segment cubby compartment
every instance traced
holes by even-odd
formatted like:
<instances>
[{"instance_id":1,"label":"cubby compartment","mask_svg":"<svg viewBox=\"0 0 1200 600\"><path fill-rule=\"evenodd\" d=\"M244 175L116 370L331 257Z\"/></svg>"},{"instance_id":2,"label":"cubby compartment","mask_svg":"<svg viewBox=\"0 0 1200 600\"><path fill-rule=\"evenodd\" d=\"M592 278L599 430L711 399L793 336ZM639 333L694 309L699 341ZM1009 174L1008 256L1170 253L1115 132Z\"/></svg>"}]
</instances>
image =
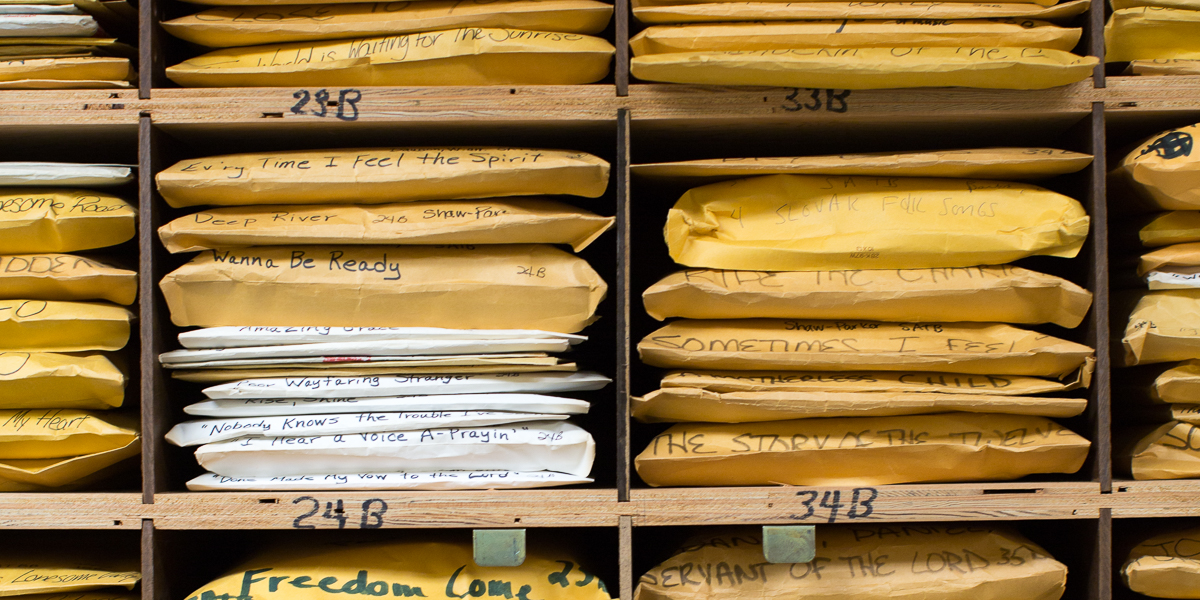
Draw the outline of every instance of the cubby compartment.
<instances>
[{"instance_id":1,"label":"cubby compartment","mask_svg":"<svg viewBox=\"0 0 1200 600\"><path fill-rule=\"evenodd\" d=\"M1022 480L1032 486L1053 482L1091 482L1105 490L1108 482L1108 431L1107 334L1106 217L1104 211L1104 131L1099 110L1021 115L987 115L941 120L935 112L893 116L845 114L826 120L791 121L784 117L702 122L683 119L634 120L630 131L632 165L688 160L778 156L812 156L857 153L981 148L1005 146L1054 148L1098 155L1085 170L1033 183L1079 200L1090 217L1089 238L1076 258L1030 257L1013 264L1069 280L1094 293L1092 307L1082 324L1072 330L1053 325L1019 326L1087 345L1096 350L1097 368L1089 388L1066 393L1088 397L1088 408L1082 415L1058 421L1092 442L1089 461L1075 474L1030 476ZM717 182L722 178L665 178L638 175L634 172L630 200L631 212L639 217L631 224L631 288L631 395L638 396L656 389L665 370L649 367L636 359L636 343L664 324L647 316L639 295L666 274L685 269L669 258L662 231L668 209L691 187ZM636 457L665 426L633 423L630 452ZM814 89L811 97L825 103L824 92ZM647 487L632 471L634 487ZM703 497L702 489L679 491Z\"/></svg>"},{"instance_id":2,"label":"cubby compartment","mask_svg":"<svg viewBox=\"0 0 1200 600\"><path fill-rule=\"evenodd\" d=\"M1155 377L1174 364L1167 362L1126 367L1124 361L1125 348L1122 343L1131 312L1139 299L1149 291L1147 282L1137 275L1138 257L1155 249L1142 246L1138 236L1139 230L1161 212L1141 202L1127 183L1117 176L1109 176L1107 200L1110 222L1109 275L1112 293L1111 335L1113 402L1113 460L1114 488L1147 485L1192 486L1200 483L1192 480L1149 482L1133 482L1130 470L1130 454L1137 442L1156 428L1172 420L1170 405L1153 402L1149 394ZM1142 143L1162 132L1200 122L1200 110L1146 111L1131 106L1129 110L1107 112L1106 119L1108 143L1107 162L1111 171L1117 168L1125 157Z\"/></svg>"},{"instance_id":3,"label":"cubby compartment","mask_svg":"<svg viewBox=\"0 0 1200 600\"><path fill-rule=\"evenodd\" d=\"M317 129L283 122L273 126L162 125L143 121L143 133L152 149L143 168L149 176L181 160L232 153L280 150L388 147L513 147L578 150L591 153L615 165L617 146L614 122L602 123L587 122L459 127L446 124L340 124ZM166 445L161 436L175 423L187 419L181 408L202 398L203 385L175 380L155 362L158 353L179 348L177 336L181 329L173 325L157 284L165 275L191 259L192 253L167 254L155 232L163 224L197 209L171 209L154 190L152 179L144 182L153 213L143 233L149 243L154 266L150 274L154 287L154 338L145 343L149 347L155 393L147 399L147 412L154 414L156 431L147 436L155 446L156 460L148 489L157 494L184 491L186 481L202 473L190 449ZM580 370L594 371L615 379L618 341L615 298L617 291L617 235L610 230L578 255L587 261L608 284L608 294L597 310L598 320L581 332L590 338L562 356L566 361L578 363ZM565 394L592 402L590 413L571 420L593 434L597 447L590 488L613 489L617 482L616 385L611 384L600 391ZM595 199L562 196L561 201L608 217L616 213L615 166L605 195Z\"/></svg>"},{"instance_id":4,"label":"cubby compartment","mask_svg":"<svg viewBox=\"0 0 1200 600\"><path fill-rule=\"evenodd\" d=\"M1142 518L1117 518L1113 520L1112 595L1113 600L1143 600L1151 597L1132 591L1123 579L1122 570L1136 547L1154 537L1181 534L1186 530L1200 528L1200 519L1179 517L1150 519ZM1200 540L1193 540L1186 536L1179 536L1180 543L1154 551L1160 550L1194 558L1193 553L1197 550Z\"/></svg>"},{"instance_id":5,"label":"cubby compartment","mask_svg":"<svg viewBox=\"0 0 1200 600\"><path fill-rule=\"evenodd\" d=\"M3 136L8 140L21 140L0 146L0 162L55 162L127 165L136 168L134 181L117 186L99 187L63 185L59 186L42 186L37 189L71 189L92 190L120 197L136 209L141 211L136 176L139 150L136 125L131 124L77 124L44 125L32 123L12 131L5 129ZM140 354L142 349L139 331L142 300L139 293L133 304L121 307L132 313L129 341L122 349L110 352L90 351L83 354L104 354L125 376L124 400L120 406L106 411L95 411L99 416L110 414L119 417L136 430L140 418L141 384ZM72 501L86 501L86 497L77 493L93 492L138 493L141 489L139 458L133 457L106 468L102 479L83 485L65 485L62 492L47 490L50 494L69 494ZM103 262L117 268L142 273L138 235L119 245L63 253ZM11 494L18 503L24 494ZM33 271L37 265L27 265Z\"/></svg>"},{"instance_id":6,"label":"cubby compartment","mask_svg":"<svg viewBox=\"0 0 1200 600\"><path fill-rule=\"evenodd\" d=\"M238 567L270 547L293 545L301 547L329 544L352 548L355 544L411 541L457 543L471 550L472 532L466 529L415 529L372 531L303 531L219 530L165 531L160 529L153 532L148 543L154 555L155 576L144 596L144 600L172 600L190 597L208 583L235 571ZM540 557L559 562L556 569L567 585L582 588L590 583L578 584L591 576L599 579L613 596L618 595L620 563L617 527L600 528L559 528L527 529L525 536L526 558ZM438 587L413 596L443 597L453 573L453 568ZM455 592L469 591L470 582L455 581ZM489 574L499 577L503 567L489 569ZM503 589L496 592L503 598Z\"/></svg>"},{"instance_id":7,"label":"cubby compartment","mask_svg":"<svg viewBox=\"0 0 1200 600\"><path fill-rule=\"evenodd\" d=\"M1108 554L1102 522L1095 519L988 522L904 522L884 523L863 521L840 524L815 524L816 559L812 562L792 564L786 572L792 577L797 594L803 595L807 577L817 572L841 572L848 594L859 580L866 585L887 584L890 577L912 587L915 577L932 577L931 586L940 587L937 573L945 571L947 579L954 577L952 564L958 557L961 577L967 573L967 546L924 541L944 533L947 539L1001 529L1010 530L1041 548L1068 568L1063 600L1096 600L1107 597L1103 588L1109 575L1107 566L1100 566L1097 558ZM669 571L659 584L665 592L712 591L711 600L722 600L724 591L731 597L763 585L763 569L773 567L762 554L763 527L754 526L694 527L635 527L633 531L633 572L635 584L650 580L642 578L665 561L686 550L696 551L701 544L688 545L689 541L704 536L724 536L726 543L746 543L738 550L747 562L710 560L707 564L683 564ZM883 547L869 555L837 555L828 549L828 535L846 536L855 542L896 541L899 551L889 553ZM976 554L972 563L986 570L1013 557L1031 557L1035 550L1021 543L1001 544L994 548L995 556ZM705 559L714 559L722 549L710 543ZM783 587L789 584L767 577L767 585ZM751 554L758 556L754 564L747 561ZM672 570L677 577L667 583Z\"/></svg>"}]
</instances>

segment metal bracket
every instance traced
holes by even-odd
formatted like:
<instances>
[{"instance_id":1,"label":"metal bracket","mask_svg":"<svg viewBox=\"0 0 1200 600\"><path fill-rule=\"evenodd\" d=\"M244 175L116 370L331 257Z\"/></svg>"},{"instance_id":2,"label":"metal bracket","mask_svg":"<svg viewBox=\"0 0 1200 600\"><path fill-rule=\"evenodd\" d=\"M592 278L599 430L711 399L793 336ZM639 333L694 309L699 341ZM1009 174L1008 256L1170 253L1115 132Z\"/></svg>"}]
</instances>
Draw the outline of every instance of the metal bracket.
<instances>
[{"instance_id":1,"label":"metal bracket","mask_svg":"<svg viewBox=\"0 0 1200 600\"><path fill-rule=\"evenodd\" d=\"M526 529L475 529L473 533L473 556L475 564L482 567L514 567L522 565L526 558Z\"/></svg>"},{"instance_id":2,"label":"metal bracket","mask_svg":"<svg viewBox=\"0 0 1200 600\"><path fill-rule=\"evenodd\" d=\"M763 526L762 544L764 557L768 562L777 564L784 563L807 563L812 561L815 556L815 527L810 525L792 525L788 526Z\"/></svg>"}]
</instances>

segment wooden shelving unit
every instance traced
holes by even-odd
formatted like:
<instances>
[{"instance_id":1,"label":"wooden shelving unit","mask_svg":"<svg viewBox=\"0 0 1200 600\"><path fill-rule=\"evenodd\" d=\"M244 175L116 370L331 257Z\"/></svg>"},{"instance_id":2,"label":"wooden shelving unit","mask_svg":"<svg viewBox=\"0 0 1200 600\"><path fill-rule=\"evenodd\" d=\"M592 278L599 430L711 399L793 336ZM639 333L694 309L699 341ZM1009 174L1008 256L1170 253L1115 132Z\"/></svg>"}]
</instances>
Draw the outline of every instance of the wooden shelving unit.
<instances>
[{"instance_id":1,"label":"wooden shelving unit","mask_svg":"<svg viewBox=\"0 0 1200 600\"><path fill-rule=\"evenodd\" d=\"M259 530L531 528L571 530L568 541L587 547L591 538L603 540L597 557L622 600L631 600L637 574L665 556L648 540L694 526L792 524L982 521L1012 521L1034 536L1070 536L1080 547L1066 558L1073 572L1067 598L1110 600L1119 586L1111 569L1125 558L1114 553L1114 520L1200 516L1200 481L1163 482L1114 481L1110 381L1122 375L1110 365L1108 340L1119 335L1123 317L1109 314L1110 227L1124 226L1106 201L1105 172L1135 137L1200 120L1200 77L1098 77L1067 87L1036 91L936 89L854 91L686 86L630 82L621 53L611 82L588 86L329 89L326 106L300 102L305 89L179 89L162 77L166 42L155 22L164 6L142 0L140 89L114 91L0 91L0 139L21 141L0 150L0 160L49 156L66 148L80 157L100 151L108 160L138 162L141 176L135 192L141 219L136 257L141 280L137 341L133 345L127 410L141 414L145 440L140 477L120 490L92 493L0 494L0 540L16 529L116 531L114 540L137 536L143 557L143 600L179 600L197 579L217 575L219 559L201 561L199 575L186 570L186 548L226 538L248 544ZM405 145L483 143L577 148L598 154L614 164L610 193L595 205L597 211L618 216L618 227L588 257L610 283L610 292L583 359L615 379L615 384L591 397L594 412L585 425L598 439L596 484L581 488L492 492L188 493L182 483L198 471L190 452L167 446L161 437L197 390L172 380L157 365L156 354L172 348L175 333L157 290L158 280L182 261L159 247L155 229L175 214L155 194L152 174L184 157L274 147L330 147L362 143ZM639 298L646 279L662 267L666 252L653 246L672 188L636 179L628 165L663 158L878 150L871 145L926 147L966 140L988 146L995 139L1035 141L1097 155L1089 171L1062 184L1084 203L1093 219L1091 241L1069 269L1096 297L1093 312L1074 336L1098 349L1088 414L1073 421L1071 427L1093 441L1092 457L1080 473L1012 482L881 486L874 488L803 487L652 489L641 483L631 465L650 429L628 421L627 395L644 393L654 376L637 362L635 345L648 327ZM1094 54L1099 54L1104 1L1095 0L1087 28ZM627 1L618 1L615 44L622 49L630 34ZM277 531L291 539L338 532ZM327 506L347 517L342 520L320 517ZM377 520L362 515L387 504Z\"/></svg>"}]
</instances>

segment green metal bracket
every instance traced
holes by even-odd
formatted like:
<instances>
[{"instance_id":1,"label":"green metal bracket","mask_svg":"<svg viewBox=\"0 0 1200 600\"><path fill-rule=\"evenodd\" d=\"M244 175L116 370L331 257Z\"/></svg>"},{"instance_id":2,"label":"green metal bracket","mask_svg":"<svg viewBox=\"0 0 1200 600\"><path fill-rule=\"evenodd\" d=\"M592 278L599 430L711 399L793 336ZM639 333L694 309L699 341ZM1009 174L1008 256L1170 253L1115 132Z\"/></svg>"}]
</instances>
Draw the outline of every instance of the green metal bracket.
<instances>
[{"instance_id":1,"label":"green metal bracket","mask_svg":"<svg viewBox=\"0 0 1200 600\"><path fill-rule=\"evenodd\" d=\"M763 533L762 540L764 556L769 563L809 563L815 556L815 526L793 525L791 526L763 526Z\"/></svg>"},{"instance_id":2,"label":"green metal bracket","mask_svg":"<svg viewBox=\"0 0 1200 600\"><path fill-rule=\"evenodd\" d=\"M514 567L522 565L526 558L526 529L478 529L473 531L473 552L475 564L482 567Z\"/></svg>"}]
</instances>

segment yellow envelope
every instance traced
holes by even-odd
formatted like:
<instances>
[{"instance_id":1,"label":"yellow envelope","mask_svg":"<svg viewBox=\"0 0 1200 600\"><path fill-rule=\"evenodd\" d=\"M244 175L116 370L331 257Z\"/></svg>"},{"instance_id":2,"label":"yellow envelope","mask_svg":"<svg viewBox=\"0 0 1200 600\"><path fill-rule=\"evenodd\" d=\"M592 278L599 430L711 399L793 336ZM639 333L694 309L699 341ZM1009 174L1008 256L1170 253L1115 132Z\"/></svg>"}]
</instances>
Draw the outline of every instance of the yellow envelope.
<instances>
[{"instance_id":1,"label":"yellow envelope","mask_svg":"<svg viewBox=\"0 0 1200 600\"><path fill-rule=\"evenodd\" d=\"M0 410L0 460L63 458L110 451L125 447L138 437L136 431L104 420L97 414L77 409L48 409Z\"/></svg>"},{"instance_id":2,"label":"yellow envelope","mask_svg":"<svg viewBox=\"0 0 1200 600\"><path fill-rule=\"evenodd\" d=\"M819 417L855 417L930 414L956 411L962 412L1030 415L1052 417L1067 417L1079 415L1086 409L1087 400L1083 398L1012 396L990 396L979 394L959 394L936 392L740 392L720 393L696 388L666 387L652 392L640 398L631 397L631 412L634 417L643 422L702 422L737 423L786 420Z\"/></svg>"},{"instance_id":3,"label":"yellow envelope","mask_svg":"<svg viewBox=\"0 0 1200 600\"><path fill-rule=\"evenodd\" d=\"M1065 257L1076 257L1088 233L1089 219L1079 201L1031 184L981 180L773 175L718 183L690 189L669 212L664 233L672 259L684 265L703 268L784 271L836 269L906 269L1000 264L1037 254Z\"/></svg>"},{"instance_id":4,"label":"yellow envelope","mask_svg":"<svg viewBox=\"0 0 1200 600\"><path fill-rule=\"evenodd\" d=\"M928 87L958 87L996 89L1044 89L1067 85L1088 79L1100 60L1051 49L996 47L921 48L877 48L801 49L715 52L686 52L635 57L631 62L631 75L644 81L706 85L750 85L850 90Z\"/></svg>"},{"instance_id":5,"label":"yellow envelope","mask_svg":"<svg viewBox=\"0 0 1200 600\"><path fill-rule=\"evenodd\" d=\"M131 442L120 448L75 457L42 459L12 459L0 460L0 479L18 483L46 487L59 487L75 483L129 458L136 456L140 453L141 443L140 437L135 437Z\"/></svg>"},{"instance_id":6,"label":"yellow envelope","mask_svg":"<svg viewBox=\"0 0 1200 600\"><path fill-rule=\"evenodd\" d=\"M1139 237L1143 245L1150 247L1154 247L1193 242L1200 242L1200 211L1178 210L1160 214L1139 231Z\"/></svg>"},{"instance_id":7,"label":"yellow envelope","mask_svg":"<svg viewBox=\"0 0 1200 600\"><path fill-rule=\"evenodd\" d=\"M1200 361L1190 360L1173 366L1167 369L1156 378L1151 389L1152 398L1161 402L1176 404L1200 404Z\"/></svg>"},{"instance_id":8,"label":"yellow envelope","mask_svg":"<svg viewBox=\"0 0 1200 600\"><path fill-rule=\"evenodd\" d=\"M1130 62L1130 70L1134 75L1153 76L1182 75L1200 75L1200 60L1186 59L1156 59L1152 60L1135 60Z\"/></svg>"},{"instance_id":9,"label":"yellow envelope","mask_svg":"<svg viewBox=\"0 0 1200 600\"><path fill-rule=\"evenodd\" d=\"M810 371L676 371L667 373L660 382L663 388L678 387L700 389L720 393L735 392L852 392L948 393L955 394L1011 395L1027 395L1067 391L1089 387L1095 360L1090 357L1081 368L1060 381L1022 376L1002 375L982 375L930 372Z\"/></svg>"},{"instance_id":10,"label":"yellow envelope","mask_svg":"<svg viewBox=\"0 0 1200 600\"><path fill-rule=\"evenodd\" d=\"M32 300L0 300L0 351L17 350L33 350L55 352L75 352L93 350L115 351L125 347L129 337L132 313L123 308L109 304Z\"/></svg>"},{"instance_id":11,"label":"yellow envelope","mask_svg":"<svg viewBox=\"0 0 1200 600\"><path fill-rule=\"evenodd\" d=\"M33 408L60 408L105 409L122 406L126 377L103 355L82 356L37 352L0 352L0 408L10 409Z\"/></svg>"},{"instance_id":12,"label":"yellow envelope","mask_svg":"<svg viewBox=\"0 0 1200 600\"><path fill-rule=\"evenodd\" d=\"M1200 125L1190 125L1157 134L1143 143L1123 159L1114 172L1115 176L1124 178L1138 192L1153 205L1163 210L1200 210L1200 152L1192 152L1195 138L1200 136Z\"/></svg>"},{"instance_id":13,"label":"yellow envelope","mask_svg":"<svg viewBox=\"0 0 1200 600\"><path fill-rule=\"evenodd\" d=\"M1188 423L1172 422L1160 427L1140 440L1135 447L1132 454L1132 476L1138 480L1156 480L1193 478L1200 477L1200 427Z\"/></svg>"},{"instance_id":14,"label":"yellow envelope","mask_svg":"<svg viewBox=\"0 0 1200 600\"><path fill-rule=\"evenodd\" d=\"M285 7L259 6L211 9L161 23L171 35L190 42L211 47L231 47L299 41L328 40L434 31L460 27L503 28L585 34L597 34L605 29L613 13L613 5L593 0L427 0L418 2L376 3L289 6Z\"/></svg>"},{"instance_id":15,"label":"yellow envelope","mask_svg":"<svg viewBox=\"0 0 1200 600\"><path fill-rule=\"evenodd\" d=\"M160 283L174 323L181 326L236 326L442 327L465 329L529 329L576 333L592 321L597 306L606 294L606 284L585 260L547 245L446 246L279 246L206 251L167 276Z\"/></svg>"},{"instance_id":16,"label":"yellow envelope","mask_svg":"<svg viewBox=\"0 0 1200 600\"><path fill-rule=\"evenodd\" d=\"M643 292L645 311L658 320L674 317L701 319L774 318L813 319L856 319L886 321L973 321L1019 323L1051 323L1074 328L1081 323L1091 304L1091 293L1068 281L1011 265L966 268L832 271L795 271L777 272L694 269L672 273Z\"/></svg>"},{"instance_id":17,"label":"yellow envelope","mask_svg":"<svg viewBox=\"0 0 1200 600\"><path fill-rule=\"evenodd\" d=\"M1082 33L1081 29L1060 27L1047 22L1025 19L1000 18L984 20L886 20L848 19L789 22L754 22L651 26L641 31L629 41L634 56L694 52L784 50L804 48L858 48L1004 46L1054 49L1067 52L1075 47Z\"/></svg>"},{"instance_id":18,"label":"yellow envelope","mask_svg":"<svg viewBox=\"0 0 1200 600\"><path fill-rule=\"evenodd\" d=\"M1185 423L1196 425L1200 425L1200 406L1193 404L1177 404L1170 406L1172 419Z\"/></svg>"},{"instance_id":19,"label":"yellow envelope","mask_svg":"<svg viewBox=\"0 0 1200 600\"><path fill-rule=\"evenodd\" d=\"M1143 276L1152 271L1176 271L1180 268L1187 268L1200 266L1200 243L1184 243L1164 247L1145 254L1140 257L1137 272L1139 276Z\"/></svg>"},{"instance_id":20,"label":"yellow envelope","mask_svg":"<svg viewBox=\"0 0 1200 600\"><path fill-rule=\"evenodd\" d=\"M567 244L580 251L613 226L615 220L545 198L497 198L480 200L451 200L369 206L334 205L254 207L250 206L209 209L179 218L159 228L159 237L170 253L242 246L313 244L467 244L534 243Z\"/></svg>"},{"instance_id":21,"label":"yellow envelope","mask_svg":"<svg viewBox=\"0 0 1200 600\"><path fill-rule=\"evenodd\" d=\"M579 34L491 28L464 28L452 30L349 40L287 43L220 50L189 59L166 69L167 78L184 87L343 86L459 86L482 85L572 85L594 83L606 77L615 49L601 38Z\"/></svg>"},{"instance_id":22,"label":"yellow envelope","mask_svg":"<svg viewBox=\"0 0 1200 600\"><path fill-rule=\"evenodd\" d=\"M776 174L797 174L884 177L938 177L984 179L1041 179L1080 171L1092 163L1092 155L1051 148L1016 148L999 147L963 150L892 152L816 156L728 158L632 165L632 173L641 176L672 178L729 178ZM797 2L795 6L807 6Z\"/></svg>"},{"instance_id":23,"label":"yellow envelope","mask_svg":"<svg viewBox=\"0 0 1200 600\"><path fill-rule=\"evenodd\" d=\"M1089 9L1088 0L1071 0L1049 7L1031 3L1005 3L991 4L956 2L879 2L867 7L860 2L807 1L782 3L765 1L677 4L675 0L633 0L633 14L638 21L648 24L667 24L742 21L780 21L810 19L956 19L1012 17L1048 20L1066 20L1083 13Z\"/></svg>"},{"instance_id":24,"label":"yellow envelope","mask_svg":"<svg viewBox=\"0 0 1200 600\"><path fill-rule=\"evenodd\" d=\"M0 298L7 299L36 298L46 300L107 300L128 306L134 302L137 292L137 273L112 267L98 261L68 254L50 253L0 256Z\"/></svg>"},{"instance_id":25,"label":"yellow envelope","mask_svg":"<svg viewBox=\"0 0 1200 600\"><path fill-rule=\"evenodd\" d=\"M23 188L0 188L0 254L26 254L44 252L67 252L112 246L132 239L135 234L136 209L120 198L106 193L78 190L21 187Z\"/></svg>"},{"instance_id":26,"label":"yellow envelope","mask_svg":"<svg viewBox=\"0 0 1200 600\"><path fill-rule=\"evenodd\" d=\"M32 594L72 593L108 587L122 587L131 590L141 578L134 560L127 565L123 563L116 566L105 564L114 562L105 557L99 556L86 559L64 557L44 554L34 555L27 549L9 547L6 556L0 556L0 597L17 596L24 598L33 598ZM73 594L64 600L74 600ZM90 594L86 600L92 600Z\"/></svg>"},{"instance_id":27,"label":"yellow envelope","mask_svg":"<svg viewBox=\"0 0 1200 600\"><path fill-rule=\"evenodd\" d=\"M7 82L0 82L0 90L11 89L23 90L28 89L129 89L135 87L128 82L122 81L90 80L70 80L23 79Z\"/></svg>"},{"instance_id":28,"label":"yellow envelope","mask_svg":"<svg viewBox=\"0 0 1200 600\"><path fill-rule=\"evenodd\" d=\"M103 590L101 591L77 592L70 592L46 594L21 594L21 600L140 600L141 594L131 592L111 591Z\"/></svg>"},{"instance_id":29,"label":"yellow envelope","mask_svg":"<svg viewBox=\"0 0 1200 600\"><path fill-rule=\"evenodd\" d=\"M1150 538L1134 547L1120 572L1127 587L1140 594L1156 598L1200 598L1200 561L1197 557L1196 544L1200 537L1200 529L1193 528Z\"/></svg>"},{"instance_id":30,"label":"yellow envelope","mask_svg":"<svg viewBox=\"0 0 1200 600\"><path fill-rule=\"evenodd\" d=\"M278 545L246 561L225 575L203 586L188 596L188 600L228 594L231 598L241 594L260 600L325 600L332 589L339 593L393 597L483 597L490 588L494 598L510 594L520 599L555 600L609 600L610 596L602 582L571 557L541 550L531 543L525 561L517 567L479 567L474 563L471 543L435 541L408 532L396 539L379 541L324 542ZM368 512L365 517L370 525L377 518Z\"/></svg>"},{"instance_id":31,"label":"yellow envelope","mask_svg":"<svg viewBox=\"0 0 1200 600\"><path fill-rule=\"evenodd\" d=\"M1136 60L1165 59L1200 59L1200 10L1182 10L1171 8L1142 6L1142 7L1115 10L1105 27L1105 62L1122 62Z\"/></svg>"},{"instance_id":32,"label":"yellow envelope","mask_svg":"<svg viewBox=\"0 0 1200 600\"><path fill-rule=\"evenodd\" d=\"M642 362L656 367L725 370L858 370L903 371L918 370L991 375L997 374L1057 377L1077 370L1094 352L1087 346L1002 324L974 323L887 323L863 321L805 321L772 319L715 320L675 320L644 338L637 346Z\"/></svg>"},{"instance_id":33,"label":"yellow envelope","mask_svg":"<svg viewBox=\"0 0 1200 600\"><path fill-rule=\"evenodd\" d=\"M680 550L641 577L633 600L728 600L793 597L826 600L889 600L905 597L933 600L991 599L1058 600L1065 590L1068 569L1040 547L1007 528L993 528L990 523L960 525L909 523L890 525L860 524L822 525L816 531L815 557L810 563L774 564L765 561L761 529L706 530L688 539ZM837 515L868 516L873 498L867 491L840 494L847 507Z\"/></svg>"},{"instance_id":34,"label":"yellow envelope","mask_svg":"<svg viewBox=\"0 0 1200 600\"><path fill-rule=\"evenodd\" d=\"M1186 360L1200 357L1200 290L1172 290L1146 293L1136 305L1129 319L1122 342L1125 349L1125 366Z\"/></svg>"},{"instance_id":35,"label":"yellow envelope","mask_svg":"<svg viewBox=\"0 0 1200 600\"><path fill-rule=\"evenodd\" d=\"M170 206L280 204L382 204L396 202L552 194L565 194L595 198L604 194L609 180L609 163L584 152L519 148L447 148L425 147L396 149L342 149L225 155L182 161L156 174L157 189Z\"/></svg>"},{"instance_id":36,"label":"yellow envelope","mask_svg":"<svg viewBox=\"0 0 1200 600\"><path fill-rule=\"evenodd\" d=\"M0 82L32 79L51 80L131 80L135 75L128 59L109 57L68 57L64 58L44 58L0 61Z\"/></svg>"},{"instance_id":37,"label":"yellow envelope","mask_svg":"<svg viewBox=\"0 0 1200 600\"><path fill-rule=\"evenodd\" d=\"M1200 1L1194 0L1110 0L1109 3L1114 10L1142 7L1158 7L1188 10L1200 10Z\"/></svg>"},{"instance_id":38,"label":"yellow envelope","mask_svg":"<svg viewBox=\"0 0 1200 600\"><path fill-rule=\"evenodd\" d=\"M868 486L902 483L1005 480L1041 473L1075 473L1086 459L1091 442L1051 421L1040 417L993 414L949 413L937 415L812 419L758 423L722 424L691 423L677 424L655 437L635 461L638 474L650 486L745 486L749 485Z\"/></svg>"}]
</instances>

